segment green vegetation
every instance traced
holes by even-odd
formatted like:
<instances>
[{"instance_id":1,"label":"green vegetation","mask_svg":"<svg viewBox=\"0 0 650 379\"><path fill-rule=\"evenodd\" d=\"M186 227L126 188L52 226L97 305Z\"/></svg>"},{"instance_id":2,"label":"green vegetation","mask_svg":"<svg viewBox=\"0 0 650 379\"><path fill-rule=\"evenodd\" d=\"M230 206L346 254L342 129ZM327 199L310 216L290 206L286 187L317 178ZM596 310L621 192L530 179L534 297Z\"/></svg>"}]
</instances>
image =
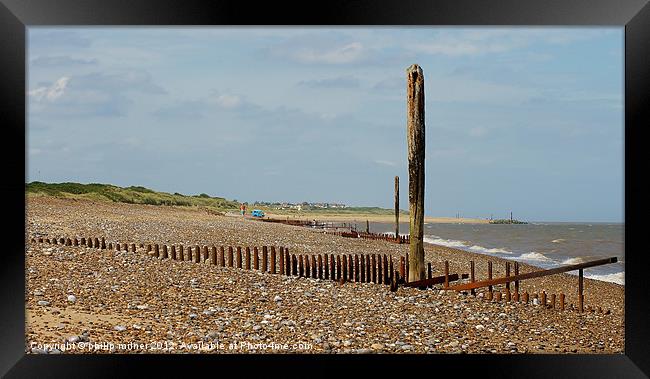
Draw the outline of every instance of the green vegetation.
<instances>
[{"instance_id":1,"label":"green vegetation","mask_svg":"<svg viewBox=\"0 0 650 379\"><path fill-rule=\"evenodd\" d=\"M203 193L199 195L189 196L159 192L139 186L133 186L124 188L112 185L93 183L89 184L69 183L54 183L33 182L26 184L26 193L41 194L58 197L85 199L101 201L108 201L138 204L177 206L193 206L206 207L213 210L237 210L240 205L236 202L217 197L212 197Z\"/></svg>"},{"instance_id":2,"label":"green vegetation","mask_svg":"<svg viewBox=\"0 0 650 379\"><path fill-rule=\"evenodd\" d=\"M120 202L134 204L162 205L171 206L188 206L199 207L213 214L219 214L223 211L239 211L239 202L235 200L229 200L219 197L212 197L204 193L197 195L185 195L178 193L171 194L163 192L159 192L140 186L120 187L108 184L91 183L85 184L67 182L65 183L47 183L35 181L27 184L26 189L27 194L37 195L46 195L63 198L84 199L88 200ZM293 209L279 209L261 204L248 205L248 214L254 209L259 209L269 213L310 217L321 215L393 215L395 210L376 207L340 207L334 208L306 207L301 210ZM408 216L408 212L401 210L400 214Z\"/></svg>"},{"instance_id":3,"label":"green vegetation","mask_svg":"<svg viewBox=\"0 0 650 379\"><path fill-rule=\"evenodd\" d=\"M497 220L492 220L491 219L490 224L528 224L528 222L516 220L504 219L495 219Z\"/></svg>"}]
</instances>

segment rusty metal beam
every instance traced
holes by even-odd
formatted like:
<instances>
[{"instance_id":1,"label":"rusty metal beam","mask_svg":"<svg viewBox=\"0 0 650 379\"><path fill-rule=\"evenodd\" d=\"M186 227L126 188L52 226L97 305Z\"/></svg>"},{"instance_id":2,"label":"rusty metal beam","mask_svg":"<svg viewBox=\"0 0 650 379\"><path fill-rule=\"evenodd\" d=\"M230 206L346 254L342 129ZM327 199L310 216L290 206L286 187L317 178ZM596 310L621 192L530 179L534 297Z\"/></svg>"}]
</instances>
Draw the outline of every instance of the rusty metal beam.
<instances>
[{"instance_id":1,"label":"rusty metal beam","mask_svg":"<svg viewBox=\"0 0 650 379\"><path fill-rule=\"evenodd\" d=\"M404 284L405 287L413 287L417 288L422 287L429 287L436 284L441 284L445 283L445 276L439 276L437 277L433 277L429 279L426 279L413 282L409 282ZM448 282L459 280L459 274L448 274ZM469 274L461 274L460 277L461 279L465 279L469 277Z\"/></svg>"},{"instance_id":2,"label":"rusty metal beam","mask_svg":"<svg viewBox=\"0 0 650 379\"><path fill-rule=\"evenodd\" d=\"M499 278L495 279L463 284L450 287L449 289L460 291L468 290L495 285L535 278L561 273L612 263L617 263L617 257L609 257L611 258L602 259L578 264L566 266L550 269L531 272L513 276Z\"/></svg>"}]
</instances>

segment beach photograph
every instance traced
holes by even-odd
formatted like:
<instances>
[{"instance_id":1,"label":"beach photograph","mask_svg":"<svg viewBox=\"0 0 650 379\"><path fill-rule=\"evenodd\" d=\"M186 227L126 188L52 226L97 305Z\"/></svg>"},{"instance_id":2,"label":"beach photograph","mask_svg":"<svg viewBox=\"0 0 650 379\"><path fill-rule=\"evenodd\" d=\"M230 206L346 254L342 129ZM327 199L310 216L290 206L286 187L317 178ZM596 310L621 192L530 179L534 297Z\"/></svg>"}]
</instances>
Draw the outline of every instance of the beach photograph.
<instances>
[{"instance_id":1,"label":"beach photograph","mask_svg":"<svg viewBox=\"0 0 650 379\"><path fill-rule=\"evenodd\" d=\"M25 230L25 353L33 354L625 354L624 27L60 27L27 27Z\"/></svg>"}]
</instances>

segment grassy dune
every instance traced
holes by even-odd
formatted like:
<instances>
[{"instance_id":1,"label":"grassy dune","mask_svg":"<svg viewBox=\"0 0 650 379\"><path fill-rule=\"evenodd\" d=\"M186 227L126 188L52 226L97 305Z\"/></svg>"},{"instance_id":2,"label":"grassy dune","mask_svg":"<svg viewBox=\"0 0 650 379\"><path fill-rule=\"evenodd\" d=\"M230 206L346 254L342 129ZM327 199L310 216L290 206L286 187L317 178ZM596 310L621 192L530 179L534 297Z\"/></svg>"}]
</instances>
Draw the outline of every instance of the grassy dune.
<instances>
[{"instance_id":1,"label":"grassy dune","mask_svg":"<svg viewBox=\"0 0 650 379\"><path fill-rule=\"evenodd\" d=\"M94 183L84 184L68 182L64 183L45 183L36 181L26 184L26 193L33 195L45 195L63 198L83 199L99 201L107 201L140 204L176 206L193 206L213 208L222 211L239 211L239 202L219 197L212 197L206 194L192 195L185 195L178 193L173 194L155 191L141 186L121 187L115 185ZM356 216L361 215L374 216L389 216L394 214L394 210L375 207L356 207L324 209L320 208L299 211L294 209L278 210L267 207L249 205L247 210L261 209L268 213L279 215L286 215L306 217L323 215L343 215ZM403 210L401 214L407 214Z\"/></svg>"},{"instance_id":2,"label":"grassy dune","mask_svg":"<svg viewBox=\"0 0 650 379\"><path fill-rule=\"evenodd\" d=\"M122 187L106 184L53 183L31 182L26 185L26 193L37 195L47 195L56 197L118 202L137 204L177 206L193 206L213 208L219 210L233 210L239 208L239 203L219 197L212 197L206 194L194 195L185 195L177 193L171 194L163 192L159 192L140 186Z\"/></svg>"},{"instance_id":3,"label":"grassy dune","mask_svg":"<svg viewBox=\"0 0 650 379\"><path fill-rule=\"evenodd\" d=\"M219 197L213 197L206 194L192 195L186 195L178 193L173 194L155 191L141 186L120 187L115 185L94 183L84 184L68 182L62 183L47 183L35 181L26 184L26 192L28 196L51 196L60 198L79 199L136 204L197 207L219 214L230 211L239 212L239 202ZM394 210L377 207L316 208L299 210L293 209L287 209L279 210L268 207L249 204L247 208L248 212L254 209L262 209L269 217L287 217L299 219L317 219L321 221L350 221L363 222L367 220L375 222L394 222ZM438 223L487 223L487 220L475 219L466 219L425 217L425 222ZM400 209L400 221L408 221L408 212Z\"/></svg>"}]
</instances>

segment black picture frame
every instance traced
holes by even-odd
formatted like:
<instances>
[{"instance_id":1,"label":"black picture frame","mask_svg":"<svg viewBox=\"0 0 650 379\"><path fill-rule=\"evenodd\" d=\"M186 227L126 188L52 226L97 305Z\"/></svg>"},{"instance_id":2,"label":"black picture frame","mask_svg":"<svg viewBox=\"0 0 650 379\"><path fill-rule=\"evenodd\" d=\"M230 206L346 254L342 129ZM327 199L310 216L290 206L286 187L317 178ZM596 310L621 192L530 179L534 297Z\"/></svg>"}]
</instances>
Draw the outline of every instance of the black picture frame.
<instances>
[{"instance_id":1,"label":"black picture frame","mask_svg":"<svg viewBox=\"0 0 650 379\"><path fill-rule=\"evenodd\" d=\"M346 374L359 358L352 356L308 355L292 356L256 355L252 357L201 355L171 356L149 355L38 356L25 354L25 261L21 252L25 245L25 191L26 163L26 28L31 26L102 25L417 25L625 26L625 226L626 288L625 311L625 355L437 355L363 356L364 361L387 376L391 367L399 375L439 375L448 369L453 375L468 376L468 370L474 370L482 376L515 377L592 377L615 378L647 377L650 373L649 297L644 284L647 259L640 239L645 191L641 186L645 165L642 130L649 125L650 89L650 7L647 0L608 1L604 0L543 1L523 0L481 1L472 0L416 1L331 1L314 4L305 2L294 4L267 2L255 5L242 1L98 0L0 0L0 117L4 136L1 151L4 167L0 189L4 201L5 230L0 258L0 373L9 377L116 376L136 373L134 365L149 370L167 372L172 368L206 367L216 375L230 375L223 364L233 365L235 375L250 375L250 370L257 370L262 375L292 375L305 376L322 373L338 376Z\"/></svg>"}]
</instances>

